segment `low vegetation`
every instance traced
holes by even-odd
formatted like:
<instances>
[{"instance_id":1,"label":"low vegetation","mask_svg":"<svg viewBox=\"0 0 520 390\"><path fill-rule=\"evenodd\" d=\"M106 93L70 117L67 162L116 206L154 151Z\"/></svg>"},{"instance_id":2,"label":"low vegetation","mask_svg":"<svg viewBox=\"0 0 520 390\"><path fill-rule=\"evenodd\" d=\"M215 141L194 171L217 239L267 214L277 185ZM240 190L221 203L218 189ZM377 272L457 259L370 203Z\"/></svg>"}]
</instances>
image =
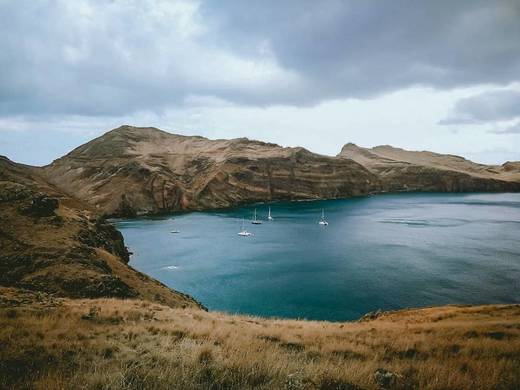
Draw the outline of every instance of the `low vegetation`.
<instances>
[{"instance_id":1,"label":"low vegetation","mask_svg":"<svg viewBox=\"0 0 520 390\"><path fill-rule=\"evenodd\" d=\"M375 314L357 322L339 323L266 319L203 311L195 308L177 309L141 300L53 298L45 294L0 287L0 388L151 389L173 388L180 389L376 389L380 388L427 389L520 389L520 305L484 306L452 306Z\"/></svg>"}]
</instances>

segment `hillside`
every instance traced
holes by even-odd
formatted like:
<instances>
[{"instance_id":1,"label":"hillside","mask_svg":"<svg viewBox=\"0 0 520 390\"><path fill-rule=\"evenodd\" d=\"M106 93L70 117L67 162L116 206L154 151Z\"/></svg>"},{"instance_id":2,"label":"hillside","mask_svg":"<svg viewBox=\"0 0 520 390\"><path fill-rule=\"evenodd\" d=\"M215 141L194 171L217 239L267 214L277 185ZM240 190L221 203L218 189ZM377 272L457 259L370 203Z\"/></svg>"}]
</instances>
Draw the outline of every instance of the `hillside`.
<instances>
[{"instance_id":1,"label":"hillside","mask_svg":"<svg viewBox=\"0 0 520 390\"><path fill-rule=\"evenodd\" d=\"M48 389L71 388L94 389L306 389L343 390L378 389L520 389L520 305L462 307L452 306L401 311L374 315L360 322L336 323L287 320L272 320L187 309L174 309L137 300L102 299L88 300L62 299L0 287L0 388L18 389L33 388Z\"/></svg>"},{"instance_id":2,"label":"hillside","mask_svg":"<svg viewBox=\"0 0 520 390\"><path fill-rule=\"evenodd\" d=\"M37 175L32 168L14 163L1 156L0 161L0 234L0 286L9 286L50 293L59 296L79 298L113 297L146 299L175 307L184 306L199 307L198 303L189 297L171 290L165 286L128 266L129 254L124 244L122 235L110 224L102 219L85 204L63 193Z\"/></svg>"},{"instance_id":3,"label":"hillside","mask_svg":"<svg viewBox=\"0 0 520 390\"><path fill-rule=\"evenodd\" d=\"M48 180L63 190L88 202L98 210L106 214L131 215L138 213L148 213L228 207L242 203L274 200L337 198L366 194L379 188L377 177L352 160L317 155L302 148L283 148L277 145L244 139L220 140L175 135L153 128L141 128L122 126L76 149L43 169Z\"/></svg>"},{"instance_id":4,"label":"hillside","mask_svg":"<svg viewBox=\"0 0 520 390\"><path fill-rule=\"evenodd\" d=\"M491 192L520 191L520 164L516 162L508 162L500 166L494 166L478 164L458 156L441 154L425 151L409 151L387 145L379 146L372 148L363 148L348 142L337 156L354 160L371 172L378 176L385 191L430 191L453 192Z\"/></svg>"},{"instance_id":5,"label":"hillside","mask_svg":"<svg viewBox=\"0 0 520 390\"><path fill-rule=\"evenodd\" d=\"M520 191L520 171L517 163L507 163L500 167L480 165L456 156L441 155L429 152L411 152L387 146L365 149L352 144L345 145L337 158L312 153L303 148L285 148L277 145L243 138L227 140L210 140L202 137L174 135L155 128L121 126L83 145L38 171L58 188L83 200L96 210L106 215L128 216L187 210L220 208L261 201L304 199L330 199L393 191L430 191L453 192L492 191Z\"/></svg>"}]
</instances>

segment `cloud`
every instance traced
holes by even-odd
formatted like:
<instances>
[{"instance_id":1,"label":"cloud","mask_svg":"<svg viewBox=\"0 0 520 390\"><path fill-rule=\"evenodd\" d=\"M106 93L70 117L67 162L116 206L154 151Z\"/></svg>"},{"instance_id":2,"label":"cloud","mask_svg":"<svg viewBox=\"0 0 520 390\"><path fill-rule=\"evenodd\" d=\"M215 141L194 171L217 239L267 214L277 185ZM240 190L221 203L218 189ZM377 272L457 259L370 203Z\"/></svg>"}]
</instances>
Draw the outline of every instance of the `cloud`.
<instances>
[{"instance_id":1,"label":"cloud","mask_svg":"<svg viewBox=\"0 0 520 390\"><path fill-rule=\"evenodd\" d=\"M269 56L256 59L239 56L213 45L205 44L204 39L208 33L198 15L199 3L191 1L94 1L80 0L72 2L64 0L32 2L23 0L19 2L0 2L0 64L2 68L0 75L0 115L33 114L72 114L98 116L109 115L121 115L147 109L159 111L172 104L180 104L189 96L214 96L228 100L241 100L264 105L270 90L293 89L298 77L278 66L275 59Z\"/></svg>"},{"instance_id":2,"label":"cloud","mask_svg":"<svg viewBox=\"0 0 520 390\"><path fill-rule=\"evenodd\" d=\"M199 101L224 101L239 105L263 107L281 104L307 106L334 99L351 98L368 98L417 85L445 89L489 83L505 85L518 80L520 73L520 53L518 49L520 32L520 3L512 1L458 1L414 2L399 0L389 2L373 1L263 1L254 3L237 1L145 0L141 1L61 0L0 1L0 116L27 115L56 115L119 116L147 110L158 112Z\"/></svg>"},{"instance_id":3,"label":"cloud","mask_svg":"<svg viewBox=\"0 0 520 390\"><path fill-rule=\"evenodd\" d=\"M503 135L506 134L520 134L520 121L518 121L512 125L507 127L505 129L499 130L495 130L489 132L491 133Z\"/></svg>"},{"instance_id":4,"label":"cloud","mask_svg":"<svg viewBox=\"0 0 520 390\"><path fill-rule=\"evenodd\" d=\"M510 89L494 90L466 98L461 99L457 101L448 117L438 123L442 125L463 124L477 124L491 122L510 120L520 116L520 91Z\"/></svg>"},{"instance_id":5,"label":"cloud","mask_svg":"<svg viewBox=\"0 0 520 390\"><path fill-rule=\"evenodd\" d=\"M456 1L414 2L399 0L386 2L372 0L362 1L281 1L266 0L252 6L249 2L223 1L203 3L201 9L204 14L218 20L215 30L219 33L217 39L226 41L238 53L251 56L259 55L256 48L264 42L282 66L298 73L313 89L313 94L308 99L330 97L366 97L418 84L440 88L448 88L487 83L503 84L518 79L520 68L520 53L518 49L520 32L520 3L508 1Z\"/></svg>"}]
</instances>

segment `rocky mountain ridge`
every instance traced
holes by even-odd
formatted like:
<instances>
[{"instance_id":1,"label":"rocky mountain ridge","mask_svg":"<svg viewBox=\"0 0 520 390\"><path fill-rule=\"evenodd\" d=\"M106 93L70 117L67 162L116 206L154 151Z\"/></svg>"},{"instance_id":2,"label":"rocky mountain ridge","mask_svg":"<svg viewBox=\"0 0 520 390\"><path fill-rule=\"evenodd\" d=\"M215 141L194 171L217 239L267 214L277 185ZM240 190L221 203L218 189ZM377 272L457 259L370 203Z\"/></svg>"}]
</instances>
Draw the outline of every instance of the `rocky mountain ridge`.
<instances>
[{"instance_id":1,"label":"rocky mountain ridge","mask_svg":"<svg viewBox=\"0 0 520 390\"><path fill-rule=\"evenodd\" d=\"M98 210L109 215L128 215L229 207L242 203L279 200L339 198L366 194L379 190L379 180L374 174L352 160L315 154L303 148L284 148L277 145L243 138L228 140L209 140L205 138L175 135L153 128L141 128L122 126L80 147L49 165L41 169L48 180L61 189L84 200Z\"/></svg>"},{"instance_id":2,"label":"rocky mountain ridge","mask_svg":"<svg viewBox=\"0 0 520 390\"><path fill-rule=\"evenodd\" d=\"M520 164L516 162L507 162L498 166L478 164L459 156L434 153L427 151L410 151L386 145L378 146L371 148L363 148L348 142L337 156L354 160L378 177L384 191L394 192L409 191L467 192L507 192L520 190Z\"/></svg>"},{"instance_id":3,"label":"rocky mountain ridge","mask_svg":"<svg viewBox=\"0 0 520 390\"><path fill-rule=\"evenodd\" d=\"M507 163L502 166L488 166L474 163L461 157L427 152L412 152L388 146L381 146L369 149L347 143L337 157L319 155L300 147L292 148L242 138L227 140L210 140L204 137L176 135L151 127L134 127L125 125L113 130L85 144L40 170L49 181L62 190L83 200L105 215L126 216L228 207L245 203L303 199L331 199L385 192L408 191L470 192L475 191L520 191L520 163Z\"/></svg>"}]
</instances>

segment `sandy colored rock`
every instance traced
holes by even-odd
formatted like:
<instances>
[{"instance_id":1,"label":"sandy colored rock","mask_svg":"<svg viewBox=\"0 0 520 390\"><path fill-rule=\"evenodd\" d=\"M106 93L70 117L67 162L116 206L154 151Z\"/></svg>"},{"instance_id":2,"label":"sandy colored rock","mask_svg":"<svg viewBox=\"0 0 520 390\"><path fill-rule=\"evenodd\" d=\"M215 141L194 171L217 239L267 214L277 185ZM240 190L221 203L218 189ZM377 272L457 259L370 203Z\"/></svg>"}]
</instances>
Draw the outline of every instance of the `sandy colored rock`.
<instances>
[{"instance_id":1,"label":"sandy colored rock","mask_svg":"<svg viewBox=\"0 0 520 390\"><path fill-rule=\"evenodd\" d=\"M197 210L229 207L247 203L280 200L303 200L343 198L381 192L414 191L464 192L479 191L520 191L520 174L519 163L509 162L501 166L488 166L474 163L461 157L427 152L412 152L388 146L365 149L352 144L345 145L337 157L319 155L300 147L287 148L274 144L240 138L228 140L211 140L197 136L182 136L147 127L121 126L81 146L41 170L47 179L63 191L74 195L105 215L130 216L188 210Z\"/></svg>"},{"instance_id":2,"label":"sandy colored rock","mask_svg":"<svg viewBox=\"0 0 520 390\"><path fill-rule=\"evenodd\" d=\"M142 128L122 126L76 149L42 169L48 180L67 193L74 194L105 214L126 215L228 207L243 203L263 201L306 199L328 199L367 194L378 189L378 178L359 164L351 160L314 154L303 148L284 148L277 145L243 138L228 140L210 140L202 137L174 135L154 128Z\"/></svg>"},{"instance_id":3,"label":"sandy colored rock","mask_svg":"<svg viewBox=\"0 0 520 390\"><path fill-rule=\"evenodd\" d=\"M386 145L369 148L363 148L349 142L342 149L338 156L356 161L379 177L383 191L426 191L449 192L504 192L520 190L520 162L508 162L500 166L478 164L459 156L434 153L427 151L410 151Z\"/></svg>"}]
</instances>

